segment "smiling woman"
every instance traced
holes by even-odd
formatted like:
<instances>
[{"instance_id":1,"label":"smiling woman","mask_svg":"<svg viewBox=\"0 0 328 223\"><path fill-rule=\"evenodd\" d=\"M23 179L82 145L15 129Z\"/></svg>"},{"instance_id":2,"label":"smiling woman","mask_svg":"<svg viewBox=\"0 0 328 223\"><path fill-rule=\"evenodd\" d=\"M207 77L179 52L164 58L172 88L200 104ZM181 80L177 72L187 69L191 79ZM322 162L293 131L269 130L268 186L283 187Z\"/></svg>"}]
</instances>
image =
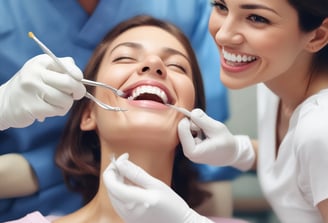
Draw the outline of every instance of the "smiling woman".
<instances>
[{"instance_id":1,"label":"smiling woman","mask_svg":"<svg viewBox=\"0 0 328 223\"><path fill-rule=\"evenodd\" d=\"M256 170L263 193L281 222L306 222L317 223L328 222L328 181L325 173L328 168L328 142L326 132L328 132L328 31L328 0L277 0L273 1L251 0L212 0L213 9L209 21L209 30L215 40L221 55L221 79L225 86L236 90L257 84L258 141L242 140L243 136L231 136L230 131L220 131L224 133L205 140L211 147L201 147L202 157L197 152L193 153L196 149L189 151L194 161L198 160L220 166L226 164L227 160L220 160L216 157L224 157L224 149L230 146L222 142L234 141L234 145L249 145L251 146L229 147L234 154L248 154L248 156L233 157L232 165L246 171L252 166ZM207 124L207 129L216 129L217 125L214 121ZM193 148L189 143L187 148L183 145L184 151ZM223 125L218 125L221 130Z\"/></svg>"},{"instance_id":2,"label":"smiling woman","mask_svg":"<svg viewBox=\"0 0 328 223\"><path fill-rule=\"evenodd\" d=\"M145 169L148 173L169 185L188 202L190 206L195 207L202 203L209 194L196 186L196 173L192 168L191 163L182 154L177 134L177 125L183 116L174 110L170 109L164 104L171 103L189 109L196 107L205 108L204 97L201 75L196 58L188 41L180 31L169 24L144 16L140 16L122 23L110 32L95 51L85 71L86 78L106 83L127 93L127 99L123 99L101 88L89 87L88 91L104 102L118 107L127 108L127 112L109 112L96 106L91 102L85 99L78 101L73 107L62 142L57 150L56 161L63 170L67 181L70 188L83 194L87 205L71 215L58 219L57 222L100 222L100 219L106 219L110 222L123 222L114 210L108 197L106 189L100 176L111 161L109 157L118 156L124 153L129 153L130 159Z\"/></svg>"},{"instance_id":3,"label":"smiling woman","mask_svg":"<svg viewBox=\"0 0 328 223\"><path fill-rule=\"evenodd\" d=\"M108 33L96 49L85 70L85 78L102 82L110 85L127 93L127 98L123 99L103 89L89 86L87 90L105 103L129 110L124 112L109 112L97 106L86 98L75 103L61 143L58 148L56 156L57 163L63 170L68 185L72 190L82 193L86 204L82 209L70 215L58 219L54 222L99 222L105 218L109 222L124 222L112 207L103 181L100 177L111 161L111 157L129 153L130 159L142 167L150 174L170 186L193 207L200 205L210 194L196 187L197 175L190 163L184 156L181 150L177 133L177 125L183 115L163 104L169 103L189 109L196 107L205 109L204 96L201 74L192 48L187 38L175 27L167 23L145 16L140 16L122 23Z\"/></svg>"},{"instance_id":4,"label":"smiling woman","mask_svg":"<svg viewBox=\"0 0 328 223\"><path fill-rule=\"evenodd\" d=\"M113 154L119 155L124 152L129 152L131 159L138 157L135 161L142 165L149 165L153 167L148 171L155 172L161 170L162 180L171 185L172 163L175 156L178 143L177 133L172 126L176 126L182 115L162 104L169 102L190 109L196 106L204 108L204 96L200 72L192 49L185 38L168 24L159 22L145 17L139 17L133 21L129 20L110 32L96 50L90 62L85 71L86 78L109 84L127 93L128 100L121 99L107 91L90 87L88 91L92 92L96 97L109 104L129 109L127 112L119 113L109 112L95 106L88 101L83 99L77 103L72 112L74 114L68 124L68 131L57 153L57 160L68 178L73 179L71 186L77 190L85 192L85 197L88 202L95 194L98 180L96 181L94 190L90 190L90 185L84 188L79 186L91 184L90 180L81 176L96 173L95 178L99 177L98 165L84 169L84 165L100 158L97 154L93 154L95 150L89 149L101 145L96 151L101 151L102 156L107 160ZM190 187L190 192L195 189L188 182L181 179L188 179L188 170L176 180L172 182L175 188L181 188L181 194L185 194L187 199L196 197L189 197L184 188ZM81 153L87 154L85 163L81 163ZM151 154L155 156L152 162L145 159ZM177 38L164 29L169 29L182 40ZM69 158L65 155L69 151L73 155ZM178 170L179 165L185 162L176 162ZM186 185L180 186L178 182L184 182ZM162 161L158 162L157 157L162 157ZM169 170L164 175L162 169ZM75 143L74 139L82 139ZM192 201L197 205L200 201ZM74 160L79 157L78 163ZM80 130L80 122L83 131ZM155 120L153 123L148 120ZM76 137L77 133L81 137Z\"/></svg>"}]
</instances>

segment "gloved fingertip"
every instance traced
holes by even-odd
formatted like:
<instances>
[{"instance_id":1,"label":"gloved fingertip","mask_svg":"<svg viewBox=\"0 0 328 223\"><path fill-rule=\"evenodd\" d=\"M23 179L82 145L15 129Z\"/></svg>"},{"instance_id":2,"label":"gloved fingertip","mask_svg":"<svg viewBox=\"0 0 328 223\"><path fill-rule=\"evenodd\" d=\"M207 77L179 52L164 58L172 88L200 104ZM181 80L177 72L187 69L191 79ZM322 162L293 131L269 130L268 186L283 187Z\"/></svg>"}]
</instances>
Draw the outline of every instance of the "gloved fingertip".
<instances>
[{"instance_id":1,"label":"gloved fingertip","mask_svg":"<svg viewBox=\"0 0 328 223\"><path fill-rule=\"evenodd\" d=\"M134 169L137 169L137 166L129 160L127 159L121 159L118 161L116 161L117 168L120 172L125 173L126 173Z\"/></svg>"},{"instance_id":2,"label":"gloved fingertip","mask_svg":"<svg viewBox=\"0 0 328 223\"><path fill-rule=\"evenodd\" d=\"M67 57L60 59L64 62L66 70L67 70L69 75L73 77L75 79L80 81L83 77L83 73L80 68L76 65L74 59L70 57Z\"/></svg>"},{"instance_id":3,"label":"gloved fingertip","mask_svg":"<svg viewBox=\"0 0 328 223\"><path fill-rule=\"evenodd\" d=\"M117 162L121 162L125 160L128 160L129 158L129 154L128 153L124 153L118 157L116 161Z\"/></svg>"},{"instance_id":4,"label":"gloved fingertip","mask_svg":"<svg viewBox=\"0 0 328 223\"><path fill-rule=\"evenodd\" d=\"M43 116L42 118L38 118L36 119L40 122L44 122L45 118Z\"/></svg>"},{"instance_id":5,"label":"gloved fingertip","mask_svg":"<svg viewBox=\"0 0 328 223\"><path fill-rule=\"evenodd\" d=\"M75 91L73 93L73 98L74 100L78 100L82 99L85 95L86 93L86 89L84 85L82 83L77 90L76 88Z\"/></svg>"},{"instance_id":6,"label":"gloved fingertip","mask_svg":"<svg viewBox=\"0 0 328 223\"><path fill-rule=\"evenodd\" d=\"M127 163L131 162L127 159L129 158L129 154L127 153L123 153L125 154L120 155L115 161L114 163L113 161L112 168L119 172L124 171L124 166L130 165Z\"/></svg>"},{"instance_id":7,"label":"gloved fingertip","mask_svg":"<svg viewBox=\"0 0 328 223\"><path fill-rule=\"evenodd\" d=\"M62 60L66 63L75 63L73 58L68 56L66 57L62 57L61 60Z\"/></svg>"},{"instance_id":8,"label":"gloved fingertip","mask_svg":"<svg viewBox=\"0 0 328 223\"><path fill-rule=\"evenodd\" d=\"M180 130L184 129L189 128L190 123L189 119L185 117L186 118L181 119L179 123L178 124L178 130Z\"/></svg>"},{"instance_id":9,"label":"gloved fingertip","mask_svg":"<svg viewBox=\"0 0 328 223\"><path fill-rule=\"evenodd\" d=\"M74 79L79 81L82 80L83 76L83 73L82 72L78 67L74 66L70 66L68 70L69 71L69 75L71 75Z\"/></svg>"},{"instance_id":10,"label":"gloved fingertip","mask_svg":"<svg viewBox=\"0 0 328 223\"><path fill-rule=\"evenodd\" d=\"M198 108L194 109L191 111L191 117L202 117L205 113L202 109Z\"/></svg>"},{"instance_id":11,"label":"gloved fingertip","mask_svg":"<svg viewBox=\"0 0 328 223\"><path fill-rule=\"evenodd\" d=\"M114 158L116 157L112 157L111 160L110 164L107 166L103 174L103 177L108 177L111 173L113 171L119 171L120 167L120 166L124 165L124 161L127 160L128 160L128 155L129 157L128 153L125 153L123 154L116 159Z\"/></svg>"},{"instance_id":12,"label":"gloved fingertip","mask_svg":"<svg viewBox=\"0 0 328 223\"><path fill-rule=\"evenodd\" d=\"M203 129L204 128L208 125L206 124L213 121L216 121L211 118L211 117L206 114L202 109L194 109L191 113L191 118L192 122L193 122L199 127Z\"/></svg>"},{"instance_id":13,"label":"gloved fingertip","mask_svg":"<svg viewBox=\"0 0 328 223\"><path fill-rule=\"evenodd\" d=\"M109 172L116 169L116 170L118 169L117 160L115 157L115 155L112 155L110 158L111 161L106 168L104 172L104 176L105 174L109 174Z\"/></svg>"}]
</instances>

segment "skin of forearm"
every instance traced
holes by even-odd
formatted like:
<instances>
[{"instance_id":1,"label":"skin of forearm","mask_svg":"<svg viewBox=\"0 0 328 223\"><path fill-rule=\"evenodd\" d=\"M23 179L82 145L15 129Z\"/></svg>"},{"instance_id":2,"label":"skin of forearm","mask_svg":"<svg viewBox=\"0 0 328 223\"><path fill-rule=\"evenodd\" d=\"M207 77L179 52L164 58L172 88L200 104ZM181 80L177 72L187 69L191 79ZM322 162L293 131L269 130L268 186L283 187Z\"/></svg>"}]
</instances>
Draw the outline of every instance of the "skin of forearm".
<instances>
[{"instance_id":1,"label":"skin of forearm","mask_svg":"<svg viewBox=\"0 0 328 223\"><path fill-rule=\"evenodd\" d=\"M325 223L328 223L328 199L326 199L322 201L317 205L319 206L317 206Z\"/></svg>"},{"instance_id":2,"label":"skin of forearm","mask_svg":"<svg viewBox=\"0 0 328 223\"><path fill-rule=\"evenodd\" d=\"M255 159L252 168L251 166L251 170L252 170L256 171L257 169L257 165L258 149L258 141L254 139L252 140L252 144L254 151L255 155Z\"/></svg>"},{"instance_id":3,"label":"skin of forearm","mask_svg":"<svg viewBox=\"0 0 328 223\"><path fill-rule=\"evenodd\" d=\"M37 179L34 172L29 164L25 158L19 154L10 153L10 154L1 155L0 158L0 199L18 197L30 195L38 191L38 184Z\"/></svg>"}]
</instances>

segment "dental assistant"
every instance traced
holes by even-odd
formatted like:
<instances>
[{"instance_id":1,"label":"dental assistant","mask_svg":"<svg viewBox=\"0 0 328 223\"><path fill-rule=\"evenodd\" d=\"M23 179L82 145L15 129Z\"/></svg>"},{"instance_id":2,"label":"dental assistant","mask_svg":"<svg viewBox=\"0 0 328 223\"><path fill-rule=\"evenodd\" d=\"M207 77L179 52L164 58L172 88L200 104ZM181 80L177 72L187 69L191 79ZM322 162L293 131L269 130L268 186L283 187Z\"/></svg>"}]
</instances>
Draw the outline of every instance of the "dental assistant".
<instances>
[{"instance_id":1,"label":"dental assistant","mask_svg":"<svg viewBox=\"0 0 328 223\"><path fill-rule=\"evenodd\" d=\"M219 81L219 66L217 62L219 55L215 48L215 43L208 32L207 25L210 12L210 7L207 1L201 0L178 1L174 0L159 0L155 1L143 0L130 1L126 0L78 0L34 0L28 1L13 0L0 2L0 45L1 49L0 54L0 84L9 83L1 87L1 103L10 95L16 95L15 99L1 106L2 111L6 110L1 119L6 121L1 123L1 128L26 126L33 122L31 126L24 128L10 128L0 132L0 154L14 153L28 165L29 172L21 176L31 176L36 179L31 191L11 197L3 197L0 201L0 221L17 218L33 210L39 210L44 214L64 214L72 212L81 206L81 200L79 195L69 192L64 184L61 173L54 163L53 159L54 151L66 120L66 116L46 118L58 114L63 115L70 109L70 102L83 96L83 88L78 84L82 74L78 70L73 77L68 76L50 75L51 71L59 72L58 68L52 66L50 70L46 65L53 64L46 57L34 58L28 66L23 66L28 59L41 53L39 47L26 34L32 30L58 57L71 56L74 60L63 58L69 66L83 69L95 47L109 30L119 22L129 17L143 13L150 14L162 19L167 19L181 28L190 39L198 57L205 83L207 108L211 116L220 121L226 120L228 113L226 88ZM50 108L46 108L40 113L35 107L35 95L48 92L49 87L54 90L65 90L55 93L51 98L57 106L59 101L65 107L55 111ZM23 114L11 114L11 110L17 112L21 105L27 106L30 113L21 120L17 119L18 115L21 119ZM24 183L18 182L17 187L12 189L21 192L20 187L28 182L19 177ZM25 87L26 81L31 81L34 92ZM14 169L4 170L14 176L14 170L18 172L18 164ZM38 78L47 75L47 84ZM62 97L71 93L75 96L70 98L66 96L67 101ZM64 79L69 80L69 83L74 83L67 88L67 83ZM31 72L37 70L37 74L33 76ZM10 123L7 114L13 118ZM33 120L43 120L42 123Z\"/></svg>"},{"instance_id":2,"label":"dental assistant","mask_svg":"<svg viewBox=\"0 0 328 223\"><path fill-rule=\"evenodd\" d=\"M279 219L282 223L299 222L321 223L328 222L328 180L326 172L328 168L328 44L328 2L324 0L279 0L273 1L251 0L212 0L213 8L209 23L209 29L216 42L221 55L221 80L228 88L237 89L258 84L258 141L252 140L247 136L232 134L225 125L208 117L201 109L196 109L191 112L191 121L186 118L179 123L179 136L186 156L196 162L220 166L230 165L243 170L256 169L263 192ZM148 178L137 168L131 168L128 162L117 165L119 175L130 179L138 174L132 182L143 182L138 185L148 185L154 180ZM116 186L113 191L109 185L108 191L117 195L124 195L125 190L135 191L141 187L127 185L121 180L117 180L122 188ZM191 131L191 122L201 128L206 138L194 138ZM144 213L136 212L124 212L126 219L138 219L149 214L144 208ZM115 206L121 210L134 200L124 196ZM155 204L158 209L167 214L174 213L174 210L169 208L163 209L163 204ZM134 201L141 206L147 204L147 198ZM145 189L151 195L152 188ZM187 208L181 204L181 211ZM180 205L174 205L175 209Z\"/></svg>"},{"instance_id":3,"label":"dental assistant","mask_svg":"<svg viewBox=\"0 0 328 223\"><path fill-rule=\"evenodd\" d=\"M253 0L248 2L232 0L223 1L215 0L213 9L209 23L209 29L216 42L221 54L221 80L229 88L238 89L259 83L258 90L258 142L253 144L244 136L234 136L220 123L215 124L196 110L192 116L193 122L203 129L208 138L198 145L191 143L192 139L186 130L187 124L186 120L179 124L180 136L184 149L185 154L194 161L217 165L232 165L246 170L252 166L256 167L261 187L265 196L281 222L311 222L315 223L328 222L328 179L325 174L328 167L328 139L326 135L328 129L328 2L324 0L315 0L310 2L305 0L281 0L264 2L257 0ZM224 151L230 146L230 152ZM239 57L244 61L240 62Z\"/></svg>"}]
</instances>

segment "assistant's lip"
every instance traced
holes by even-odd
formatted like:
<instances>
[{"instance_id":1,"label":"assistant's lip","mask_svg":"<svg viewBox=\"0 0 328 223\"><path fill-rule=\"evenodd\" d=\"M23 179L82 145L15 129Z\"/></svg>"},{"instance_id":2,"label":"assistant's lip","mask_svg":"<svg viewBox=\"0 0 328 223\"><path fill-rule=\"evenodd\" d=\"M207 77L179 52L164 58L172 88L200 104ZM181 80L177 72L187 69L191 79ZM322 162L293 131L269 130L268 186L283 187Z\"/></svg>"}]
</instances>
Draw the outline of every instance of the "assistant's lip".
<instances>
[{"instance_id":1,"label":"assistant's lip","mask_svg":"<svg viewBox=\"0 0 328 223\"><path fill-rule=\"evenodd\" d=\"M170 104L175 103L175 100L173 98L172 94L171 94L169 89L163 84L157 81L153 80L141 80L139 81L134 83L130 85L123 89L126 95L126 98L128 98L131 94L134 89L140 86L154 86L160 89L165 92L166 95L168 99L168 103Z\"/></svg>"}]
</instances>

